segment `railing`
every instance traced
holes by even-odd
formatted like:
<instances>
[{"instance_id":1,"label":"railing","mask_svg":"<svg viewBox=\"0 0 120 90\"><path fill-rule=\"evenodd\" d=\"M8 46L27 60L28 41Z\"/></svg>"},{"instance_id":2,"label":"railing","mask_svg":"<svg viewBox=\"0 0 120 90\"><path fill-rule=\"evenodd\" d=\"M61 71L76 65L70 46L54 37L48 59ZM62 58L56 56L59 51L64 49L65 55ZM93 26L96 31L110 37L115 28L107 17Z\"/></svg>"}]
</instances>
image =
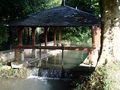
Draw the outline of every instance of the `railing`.
<instances>
[{"instance_id":1,"label":"railing","mask_svg":"<svg viewBox=\"0 0 120 90\"><path fill-rule=\"evenodd\" d=\"M80 51L81 50L86 51L90 51L96 48L90 47L77 47L65 46L61 45L63 46L35 46L29 45L25 45L23 46L14 46L11 48L18 49L49 49L53 50L57 49L66 50L75 50Z\"/></svg>"}]
</instances>

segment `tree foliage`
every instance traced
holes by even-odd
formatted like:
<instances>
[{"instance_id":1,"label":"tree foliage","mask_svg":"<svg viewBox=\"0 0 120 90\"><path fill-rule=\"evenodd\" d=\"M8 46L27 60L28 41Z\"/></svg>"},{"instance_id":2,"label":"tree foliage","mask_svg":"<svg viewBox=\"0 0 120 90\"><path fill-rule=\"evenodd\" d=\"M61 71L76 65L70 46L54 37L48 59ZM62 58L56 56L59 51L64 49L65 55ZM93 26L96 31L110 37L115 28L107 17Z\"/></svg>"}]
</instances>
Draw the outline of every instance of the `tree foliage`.
<instances>
[{"instance_id":1,"label":"tree foliage","mask_svg":"<svg viewBox=\"0 0 120 90\"><path fill-rule=\"evenodd\" d=\"M67 40L71 42L72 44L73 42L75 46L76 43L76 45L87 46L91 46L92 42L91 44L91 31L89 27L69 27L65 28L62 32L63 32L62 37L63 40Z\"/></svg>"},{"instance_id":2,"label":"tree foliage","mask_svg":"<svg viewBox=\"0 0 120 90\"><path fill-rule=\"evenodd\" d=\"M0 16L2 20L13 18L16 18L24 16L29 13L35 12L42 9L45 9L57 6L61 4L61 0L0 0Z\"/></svg>"},{"instance_id":3,"label":"tree foliage","mask_svg":"<svg viewBox=\"0 0 120 90\"><path fill-rule=\"evenodd\" d=\"M6 42L8 40L8 36L7 32L8 34L8 29L4 27L1 27L0 30L0 45L2 42Z\"/></svg>"},{"instance_id":4,"label":"tree foliage","mask_svg":"<svg viewBox=\"0 0 120 90\"><path fill-rule=\"evenodd\" d=\"M100 14L100 10L99 6L100 8L99 4L99 0L66 0L66 4L75 8L81 9L82 10L93 14L98 15Z\"/></svg>"}]
</instances>

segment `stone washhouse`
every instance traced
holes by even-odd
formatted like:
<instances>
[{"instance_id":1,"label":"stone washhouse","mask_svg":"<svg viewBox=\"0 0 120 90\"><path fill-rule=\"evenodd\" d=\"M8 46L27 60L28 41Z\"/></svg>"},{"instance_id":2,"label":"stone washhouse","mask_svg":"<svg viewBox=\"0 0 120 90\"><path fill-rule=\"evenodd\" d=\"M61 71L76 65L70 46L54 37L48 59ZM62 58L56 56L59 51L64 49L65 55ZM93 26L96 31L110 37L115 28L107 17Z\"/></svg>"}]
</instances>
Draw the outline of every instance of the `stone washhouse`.
<instances>
[{"instance_id":1,"label":"stone washhouse","mask_svg":"<svg viewBox=\"0 0 120 90\"><path fill-rule=\"evenodd\" d=\"M33 51L36 49L53 49L70 50L81 50L88 51L89 53L89 54L85 61L84 60L84 64L90 64L90 62L93 62L94 67L95 66L97 62L98 55L100 47L100 37L101 33L100 24L100 19L97 17L91 14L74 8L67 6L58 6L60 7L55 7L47 10L41 11L39 11L35 13L31 14L24 18L19 20L14 21L10 21L10 23L5 26L12 27L16 28L16 29L18 33L18 41L19 41L17 46L13 46L13 47L15 51L15 59L18 60L24 60L24 57L21 57L21 55L24 56L23 53L23 49L33 49ZM92 43L92 47L74 47L59 45L61 46L56 46L56 35L58 35L58 42L61 43L61 31L62 33L61 26L62 28L67 27L79 27L81 26L88 26L92 27L91 30ZM22 33L25 27L33 29L32 30L31 34L32 36L32 44L30 45L23 45L22 38ZM36 36L35 31L37 27L41 27L44 28L44 46L38 45L36 45L35 34ZM47 45L48 39L47 32L49 27L53 27L55 28L53 32L55 33L53 35L54 39L54 44L53 46L49 46ZM28 28L27 30L29 30Z\"/></svg>"}]
</instances>

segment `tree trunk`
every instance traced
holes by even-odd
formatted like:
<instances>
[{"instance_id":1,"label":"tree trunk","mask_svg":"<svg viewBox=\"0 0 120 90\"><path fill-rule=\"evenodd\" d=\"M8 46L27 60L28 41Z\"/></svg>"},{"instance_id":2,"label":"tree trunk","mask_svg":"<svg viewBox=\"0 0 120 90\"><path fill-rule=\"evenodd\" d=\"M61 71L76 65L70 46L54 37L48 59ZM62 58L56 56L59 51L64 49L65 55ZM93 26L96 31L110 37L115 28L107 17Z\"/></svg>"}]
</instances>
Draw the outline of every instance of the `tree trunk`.
<instances>
[{"instance_id":1,"label":"tree trunk","mask_svg":"<svg viewBox=\"0 0 120 90\"><path fill-rule=\"evenodd\" d=\"M120 0L101 0L101 4L102 10L101 8L102 14L102 35L101 39L102 37L101 42L101 52L99 60L98 65L102 65L106 63L112 62L118 60L120 60L120 39L119 41L120 37L120 5L119 7L120 3Z\"/></svg>"}]
</instances>

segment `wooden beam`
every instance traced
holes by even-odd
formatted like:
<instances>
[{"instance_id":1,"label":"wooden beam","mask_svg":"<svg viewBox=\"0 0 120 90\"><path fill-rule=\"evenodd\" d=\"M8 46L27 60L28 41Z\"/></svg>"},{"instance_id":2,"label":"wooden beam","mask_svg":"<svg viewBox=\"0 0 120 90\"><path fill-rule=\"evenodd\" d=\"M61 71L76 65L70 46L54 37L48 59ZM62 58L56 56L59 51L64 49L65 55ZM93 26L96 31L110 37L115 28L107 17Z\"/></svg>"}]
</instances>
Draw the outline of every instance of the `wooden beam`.
<instances>
[{"instance_id":1,"label":"wooden beam","mask_svg":"<svg viewBox=\"0 0 120 90\"><path fill-rule=\"evenodd\" d=\"M34 47L36 43L35 40L35 28L32 28L32 44Z\"/></svg>"},{"instance_id":2,"label":"wooden beam","mask_svg":"<svg viewBox=\"0 0 120 90\"><path fill-rule=\"evenodd\" d=\"M45 42L45 46L47 46L47 40L48 42L47 37L47 33L48 27L44 27L44 36Z\"/></svg>"},{"instance_id":3,"label":"wooden beam","mask_svg":"<svg viewBox=\"0 0 120 90\"><path fill-rule=\"evenodd\" d=\"M56 30L54 28L54 46L56 46Z\"/></svg>"},{"instance_id":4,"label":"wooden beam","mask_svg":"<svg viewBox=\"0 0 120 90\"><path fill-rule=\"evenodd\" d=\"M39 52L40 56L40 60L41 58L41 51L42 53L41 49L39 49L40 51L39 50L40 54ZM40 42L40 46L41 48L41 44Z\"/></svg>"},{"instance_id":5,"label":"wooden beam","mask_svg":"<svg viewBox=\"0 0 120 90\"><path fill-rule=\"evenodd\" d=\"M92 43L93 47L98 48L100 48L100 41L101 35L101 31L100 27L96 26L92 26Z\"/></svg>"},{"instance_id":6,"label":"wooden beam","mask_svg":"<svg viewBox=\"0 0 120 90\"><path fill-rule=\"evenodd\" d=\"M61 44L61 30L58 31L59 37L58 35L59 40L59 44Z\"/></svg>"},{"instance_id":7,"label":"wooden beam","mask_svg":"<svg viewBox=\"0 0 120 90\"><path fill-rule=\"evenodd\" d=\"M92 26L91 34L92 36L92 47L96 47L95 42L95 34L96 26Z\"/></svg>"},{"instance_id":8,"label":"wooden beam","mask_svg":"<svg viewBox=\"0 0 120 90\"><path fill-rule=\"evenodd\" d=\"M30 44L30 38L31 40L30 35L30 29L28 27L27 32L27 44Z\"/></svg>"},{"instance_id":9,"label":"wooden beam","mask_svg":"<svg viewBox=\"0 0 120 90\"><path fill-rule=\"evenodd\" d=\"M22 46L23 42L22 44L22 34L23 28L20 28L17 30L18 34L18 45L21 46Z\"/></svg>"},{"instance_id":10,"label":"wooden beam","mask_svg":"<svg viewBox=\"0 0 120 90\"><path fill-rule=\"evenodd\" d=\"M57 49L66 50L72 50L81 51L79 50L88 51L93 50L95 48L89 47L70 47L56 46L35 46L29 45L25 45L23 46L13 46L13 48L26 49L49 49L53 50Z\"/></svg>"}]
</instances>

